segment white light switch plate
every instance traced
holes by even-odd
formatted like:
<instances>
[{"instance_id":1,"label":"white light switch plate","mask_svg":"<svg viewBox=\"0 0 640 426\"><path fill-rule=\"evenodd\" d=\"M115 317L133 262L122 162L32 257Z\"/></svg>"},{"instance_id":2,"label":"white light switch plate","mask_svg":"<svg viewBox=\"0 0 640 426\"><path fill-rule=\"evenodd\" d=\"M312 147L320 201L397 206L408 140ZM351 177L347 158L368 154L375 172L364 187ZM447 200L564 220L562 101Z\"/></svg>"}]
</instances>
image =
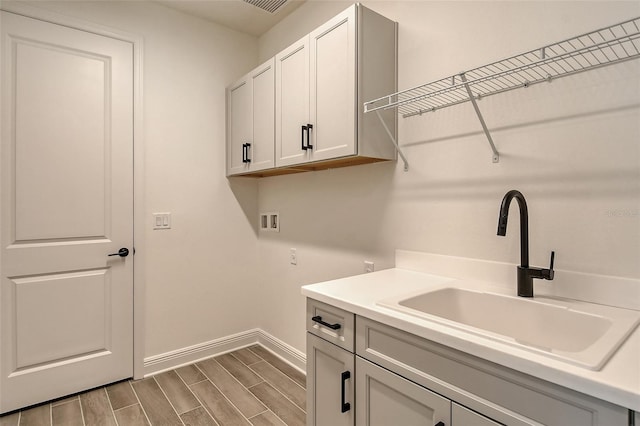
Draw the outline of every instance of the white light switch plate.
<instances>
[{"instance_id":1,"label":"white light switch plate","mask_svg":"<svg viewBox=\"0 0 640 426\"><path fill-rule=\"evenodd\" d=\"M153 230L164 229L171 229L171 213L153 213Z\"/></svg>"}]
</instances>

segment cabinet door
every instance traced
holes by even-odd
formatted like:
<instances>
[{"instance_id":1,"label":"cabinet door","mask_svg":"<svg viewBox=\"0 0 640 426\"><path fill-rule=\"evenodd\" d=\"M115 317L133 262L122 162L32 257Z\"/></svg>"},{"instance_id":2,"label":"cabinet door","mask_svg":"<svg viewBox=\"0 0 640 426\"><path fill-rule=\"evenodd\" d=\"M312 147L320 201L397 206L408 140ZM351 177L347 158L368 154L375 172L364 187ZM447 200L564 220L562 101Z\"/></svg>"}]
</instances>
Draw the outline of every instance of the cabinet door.
<instances>
[{"instance_id":1,"label":"cabinet door","mask_svg":"<svg viewBox=\"0 0 640 426\"><path fill-rule=\"evenodd\" d=\"M354 354L353 354L307 332L307 426L354 426L354 421L354 366Z\"/></svg>"},{"instance_id":2,"label":"cabinet door","mask_svg":"<svg viewBox=\"0 0 640 426\"><path fill-rule=\"evenodd\" d=\"M302 126L309 124L309 39L306 35L305 37L280 53L275 58L276 70L276 167L303 163L309 161L309 150L302 149L307 144Z\"/></svg>"},{"instance_id":3,"label":"cabinet door","mask_svg":"<svg viewBox=\"0 0 640 426\"><path fill-rule=\"evenodd\" d=\"M275 61L272 59L250 73L252 89L252 135L251 144L247 150L248 167L250 171L254 171L266 169L274 167L275 111Z\"/></svg>"},{"instance_id":4,"label":"cabinet door","mask_svg":"<svg viewBox=\"0 0 640 426\"><path fill-rule=\"evenodd\" d=\"M274 149L275 79L274 60L272 59L253 70L227 89L227 175L240 174L274 167Z\"/></svg>"},{"instance_id":5,"label":"cabinet door","mask_svg":"<svg viewBox=\"0 0 640 426\"><path fill-rule=\"evenodd\" d=\"M356 131L356 89L356 6L352 6L310 34L310 85L311 91L310 122L313 126L310 136L310 143L313 147L311 156L314 161L330 159L357 154Z\"/></svg>"},{"instance_id":6,"label":"cabinet door","mask_svg":"<svg viewBox=\"0 0 640 426\"><path fill-rule=\"evenodd\" d=\"M481 415L470 410L455 403L452 403L452 425L471 426L500 426L500 424L493 421Z\"/></svg>"},{"instance_id":7,"label":"cabinet door","mask_svg":"<svg viewBox=\"0 0 640 426\"><path fill-rule=\"evenodd\" d=\"M449 400L393 373L356 356L356 418L358 426L386 426L390 425L417 426L433 426L438 425L451 426L450 412L451 404Z\"/></svg>"},{"instance_id":8,"label":"cabinet door","mask_svg":"<svg viewBox=\"0 0 640 426\"><path fill-rule=\"evenodd\" d=\"M243 162L243 144L250 142L252 135L252 117L253 113L252 109L251 90L252 92L250 76L248 74L227 89L227 175L231 175L241 173L246 171L246 163Z\"/></svg>"}]
</instances>

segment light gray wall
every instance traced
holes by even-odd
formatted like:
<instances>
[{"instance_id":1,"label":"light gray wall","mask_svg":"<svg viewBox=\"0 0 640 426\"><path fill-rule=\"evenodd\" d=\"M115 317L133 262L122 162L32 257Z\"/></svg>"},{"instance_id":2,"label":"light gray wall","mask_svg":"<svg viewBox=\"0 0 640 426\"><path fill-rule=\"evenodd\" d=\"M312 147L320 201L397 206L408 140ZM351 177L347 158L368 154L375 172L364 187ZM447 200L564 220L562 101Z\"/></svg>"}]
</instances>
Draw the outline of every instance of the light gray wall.
<instances>
[{"instance_id":1,"label":"light gray wall","mask_svg":"<svg viewBox=\"0 0 640 426\"><path fill-rule=\"evenodd\" d=\"M412 167L408 173L402 172L402 163L387 163L260 179L259 186L259 210L280 212L281 233L259 235L261 283L266 331L304 351L304 299L300 294L300 285L362 273L364 260L375 260L376 270L394 266L394 250L398 248L507 262L519 263L519 238L517 214L512 215L506 237L496 237L498 210L503 194L513 188L523 191L529 203L531 264L537 266L548 266L550 250L556 250L556 268L590 273L640 278L640 101L639 60L492 97L479 103L501 155L500 164L491 163L491 152L470 103L399 121L399 139ZM399 22L399 89L409 88L640 15L639 2L488 2L364 1L365 5ZM260 60L265 60L348 6L349 2L309 1L260 39ZM297 248L298 266L290 265L288 252L293 247Z\"/></svg>"}]
</instances>

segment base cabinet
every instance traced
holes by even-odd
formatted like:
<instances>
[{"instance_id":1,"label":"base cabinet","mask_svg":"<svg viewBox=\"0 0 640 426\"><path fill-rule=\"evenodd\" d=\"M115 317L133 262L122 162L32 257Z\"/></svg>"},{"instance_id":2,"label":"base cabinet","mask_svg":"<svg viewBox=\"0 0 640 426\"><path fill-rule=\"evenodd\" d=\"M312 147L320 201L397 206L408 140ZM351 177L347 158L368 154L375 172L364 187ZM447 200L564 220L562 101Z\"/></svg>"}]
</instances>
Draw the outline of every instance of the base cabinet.
<instances>
[{"instance_id":1,"label":"base cabinet","mask_svg":"<svg viewBox=\"0 0 640 426\"><path fill-rule=\"evenodd\" d=\"M501 424L518 426L531 425L595 426L629 426L629 413L627 409L501 366L369 319L358 316L356 320L356 354L449 399L454 402ZM456 426L456 421L452 418L452 424Z\"/></svg>"},{"instance_id":2,"label":"base cabinet","mask_svg":"<svg viewBox=\"0 0 640 426\"><path fill-rule=\"evenodd\" d=\"M307 425L312 426L356 425L361 426L417 425L424 426L534 426L551 425L574 426L633 426L629 410L589 396L497 365L465 353L454 350L403 331L308 298L307 307Z\"/></svg>"}]
</instances>

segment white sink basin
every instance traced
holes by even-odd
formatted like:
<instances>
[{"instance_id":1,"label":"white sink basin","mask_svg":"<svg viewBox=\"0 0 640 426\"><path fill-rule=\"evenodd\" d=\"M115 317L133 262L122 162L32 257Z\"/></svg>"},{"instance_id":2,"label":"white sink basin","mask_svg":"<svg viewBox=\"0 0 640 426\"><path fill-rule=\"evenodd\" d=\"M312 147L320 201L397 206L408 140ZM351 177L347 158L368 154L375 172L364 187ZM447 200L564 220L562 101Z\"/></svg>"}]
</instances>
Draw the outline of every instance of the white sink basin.
<instances>
[{"instance_id":1,"label":"white sink basin","mask_svg":"<svg viewBox=\"0 0 640 426\"><path fill-rule=\"evenodd\" d=\"M409 296L402 296L377 302L382 306L433 321L471 333L594 370L599 370L630 334L640 321L640 312L570 300L541 297L530 299L495 293L448 287Z\"/></svg>"}]
</instances>

